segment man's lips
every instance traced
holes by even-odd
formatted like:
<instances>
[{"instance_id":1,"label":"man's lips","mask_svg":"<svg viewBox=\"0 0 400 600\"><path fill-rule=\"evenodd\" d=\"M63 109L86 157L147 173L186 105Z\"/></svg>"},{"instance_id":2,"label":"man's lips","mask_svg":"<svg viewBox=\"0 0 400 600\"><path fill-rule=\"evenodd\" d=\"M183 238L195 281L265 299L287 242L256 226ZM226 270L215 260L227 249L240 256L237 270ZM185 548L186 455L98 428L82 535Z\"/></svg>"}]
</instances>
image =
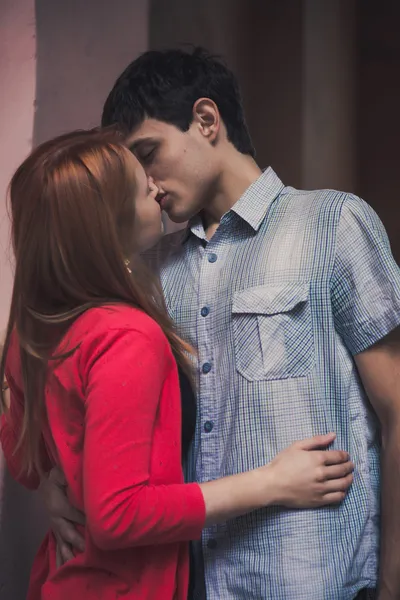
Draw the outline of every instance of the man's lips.
<instances>
[{"instance_id":1,"label":"man's lips","mask_svg":"<svg viewBox=\"0 0 400 600\"><path fill-rule=\"evenodd\" d=\"M161 193L163 194L158 194L157 193L156 200L159 204L161 208L162 209L166 199L168 195L167 193Z\"/></svg>"}]
</instances>

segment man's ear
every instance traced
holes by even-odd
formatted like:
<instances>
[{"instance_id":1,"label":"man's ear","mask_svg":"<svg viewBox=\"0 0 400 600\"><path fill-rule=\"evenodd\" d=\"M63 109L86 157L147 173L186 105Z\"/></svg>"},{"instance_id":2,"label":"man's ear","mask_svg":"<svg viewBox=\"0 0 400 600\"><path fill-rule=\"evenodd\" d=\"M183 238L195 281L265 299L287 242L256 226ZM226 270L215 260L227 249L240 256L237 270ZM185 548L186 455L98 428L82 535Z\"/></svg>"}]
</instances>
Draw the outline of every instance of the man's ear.
<instances>
[{"instance_id":1,"label":"man's ear","mask_svg":"<svg viewBox=\"0 0 400 600\"><path fill-rule=\"evenodd\" d=\"M221 124L220 114L217 106L214 101L208 98L200 98L195 103L193 107L193 123L197 124L200 133L212 143L214 143L218 136Z\"/></svg>"}]
</instances>

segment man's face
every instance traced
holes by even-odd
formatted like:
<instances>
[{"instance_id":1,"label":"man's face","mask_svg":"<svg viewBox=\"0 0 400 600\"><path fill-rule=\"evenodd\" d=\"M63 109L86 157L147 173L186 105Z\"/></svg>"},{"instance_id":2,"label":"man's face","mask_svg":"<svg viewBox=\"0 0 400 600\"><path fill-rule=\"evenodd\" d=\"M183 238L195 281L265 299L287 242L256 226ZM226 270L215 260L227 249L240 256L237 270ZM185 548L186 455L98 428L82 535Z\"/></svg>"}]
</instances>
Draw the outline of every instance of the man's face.
<instances>
[{"instance_id":1,"label":"man's face","mask_svg":"<svg viewBox=\"0 0 400 600\"><path fill-rule=\"evenodd\" d=\"M154 119L145 119L142 124L128 137L128 145L144 168L148 176L153 178L159 190L158 201L171 220L177 223L181 223L186 221L203 209L211 197L217 178L218 166L213 158L213 149L211 144L202 134L199 125L194 121L187 132L183 132L174 126Z\"/></svg>"}]
</instances>

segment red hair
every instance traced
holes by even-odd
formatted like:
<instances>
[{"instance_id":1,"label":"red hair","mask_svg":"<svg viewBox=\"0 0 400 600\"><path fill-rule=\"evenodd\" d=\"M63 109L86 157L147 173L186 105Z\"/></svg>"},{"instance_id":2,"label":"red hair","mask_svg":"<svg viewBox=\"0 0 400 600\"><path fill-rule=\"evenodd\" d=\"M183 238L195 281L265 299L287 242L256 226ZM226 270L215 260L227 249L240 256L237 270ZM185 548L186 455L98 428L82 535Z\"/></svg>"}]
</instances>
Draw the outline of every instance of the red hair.
<instances>
[{"instance_id":1,"label":"red hair","mask_svg":"<svg viewBox=\"0 0 400 600\"><path fill-rule=\"evenodd\" d=\"M192 350L177 334L165 308L159 284L138 259L131 263L131 273L126 269L125 258L131 253L134 221L134 198L136 187L133 158L116 132L81 131L61 136L36 148L17 170L11 181L9 191L12 225L12 239L15 257L15 274L9 318L0 369L0 381L4 380L7 351L12 333L16 329L20 350L25 402L24 422L19 444L24 449L25 469L30 472L34 467L41 471L39 452L40 435L45 417L44 390L47 370L55 358L63 359L77 348L69 348L65 336L72 322L87 309L107 304L123 303L141 309L159 323L170 343L178 362L188 372L190 362L186 354ZM1 392L1 405L5 411L5 395Z\"/></svg>"}]
</instances>

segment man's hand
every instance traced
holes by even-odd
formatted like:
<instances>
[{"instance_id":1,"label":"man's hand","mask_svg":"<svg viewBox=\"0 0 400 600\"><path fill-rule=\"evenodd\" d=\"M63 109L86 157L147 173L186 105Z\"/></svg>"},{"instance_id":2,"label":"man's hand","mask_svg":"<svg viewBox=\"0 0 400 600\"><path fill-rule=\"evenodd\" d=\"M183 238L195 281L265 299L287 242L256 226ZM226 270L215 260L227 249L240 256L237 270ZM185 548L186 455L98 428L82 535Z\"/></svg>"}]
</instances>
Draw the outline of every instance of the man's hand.
<instances>
[{"instance_id":1,"label":"man's hand","mask_svg":"<svg viewBox=\"0 0 400 600\"><path fill-rule=\"evenodd\" d=\"M74 549L83 553L85 547L84 539L76 529L75 524L85 525L85 516L70 504L67 497L66 490L67 484L64 475L61 470L57 468L53 468L48 477L42 480L39 490L43 499L49 515L51 527L57 542L57 566L60 566L75 556L73 550Z\"/></svg>"}]
</instances>

